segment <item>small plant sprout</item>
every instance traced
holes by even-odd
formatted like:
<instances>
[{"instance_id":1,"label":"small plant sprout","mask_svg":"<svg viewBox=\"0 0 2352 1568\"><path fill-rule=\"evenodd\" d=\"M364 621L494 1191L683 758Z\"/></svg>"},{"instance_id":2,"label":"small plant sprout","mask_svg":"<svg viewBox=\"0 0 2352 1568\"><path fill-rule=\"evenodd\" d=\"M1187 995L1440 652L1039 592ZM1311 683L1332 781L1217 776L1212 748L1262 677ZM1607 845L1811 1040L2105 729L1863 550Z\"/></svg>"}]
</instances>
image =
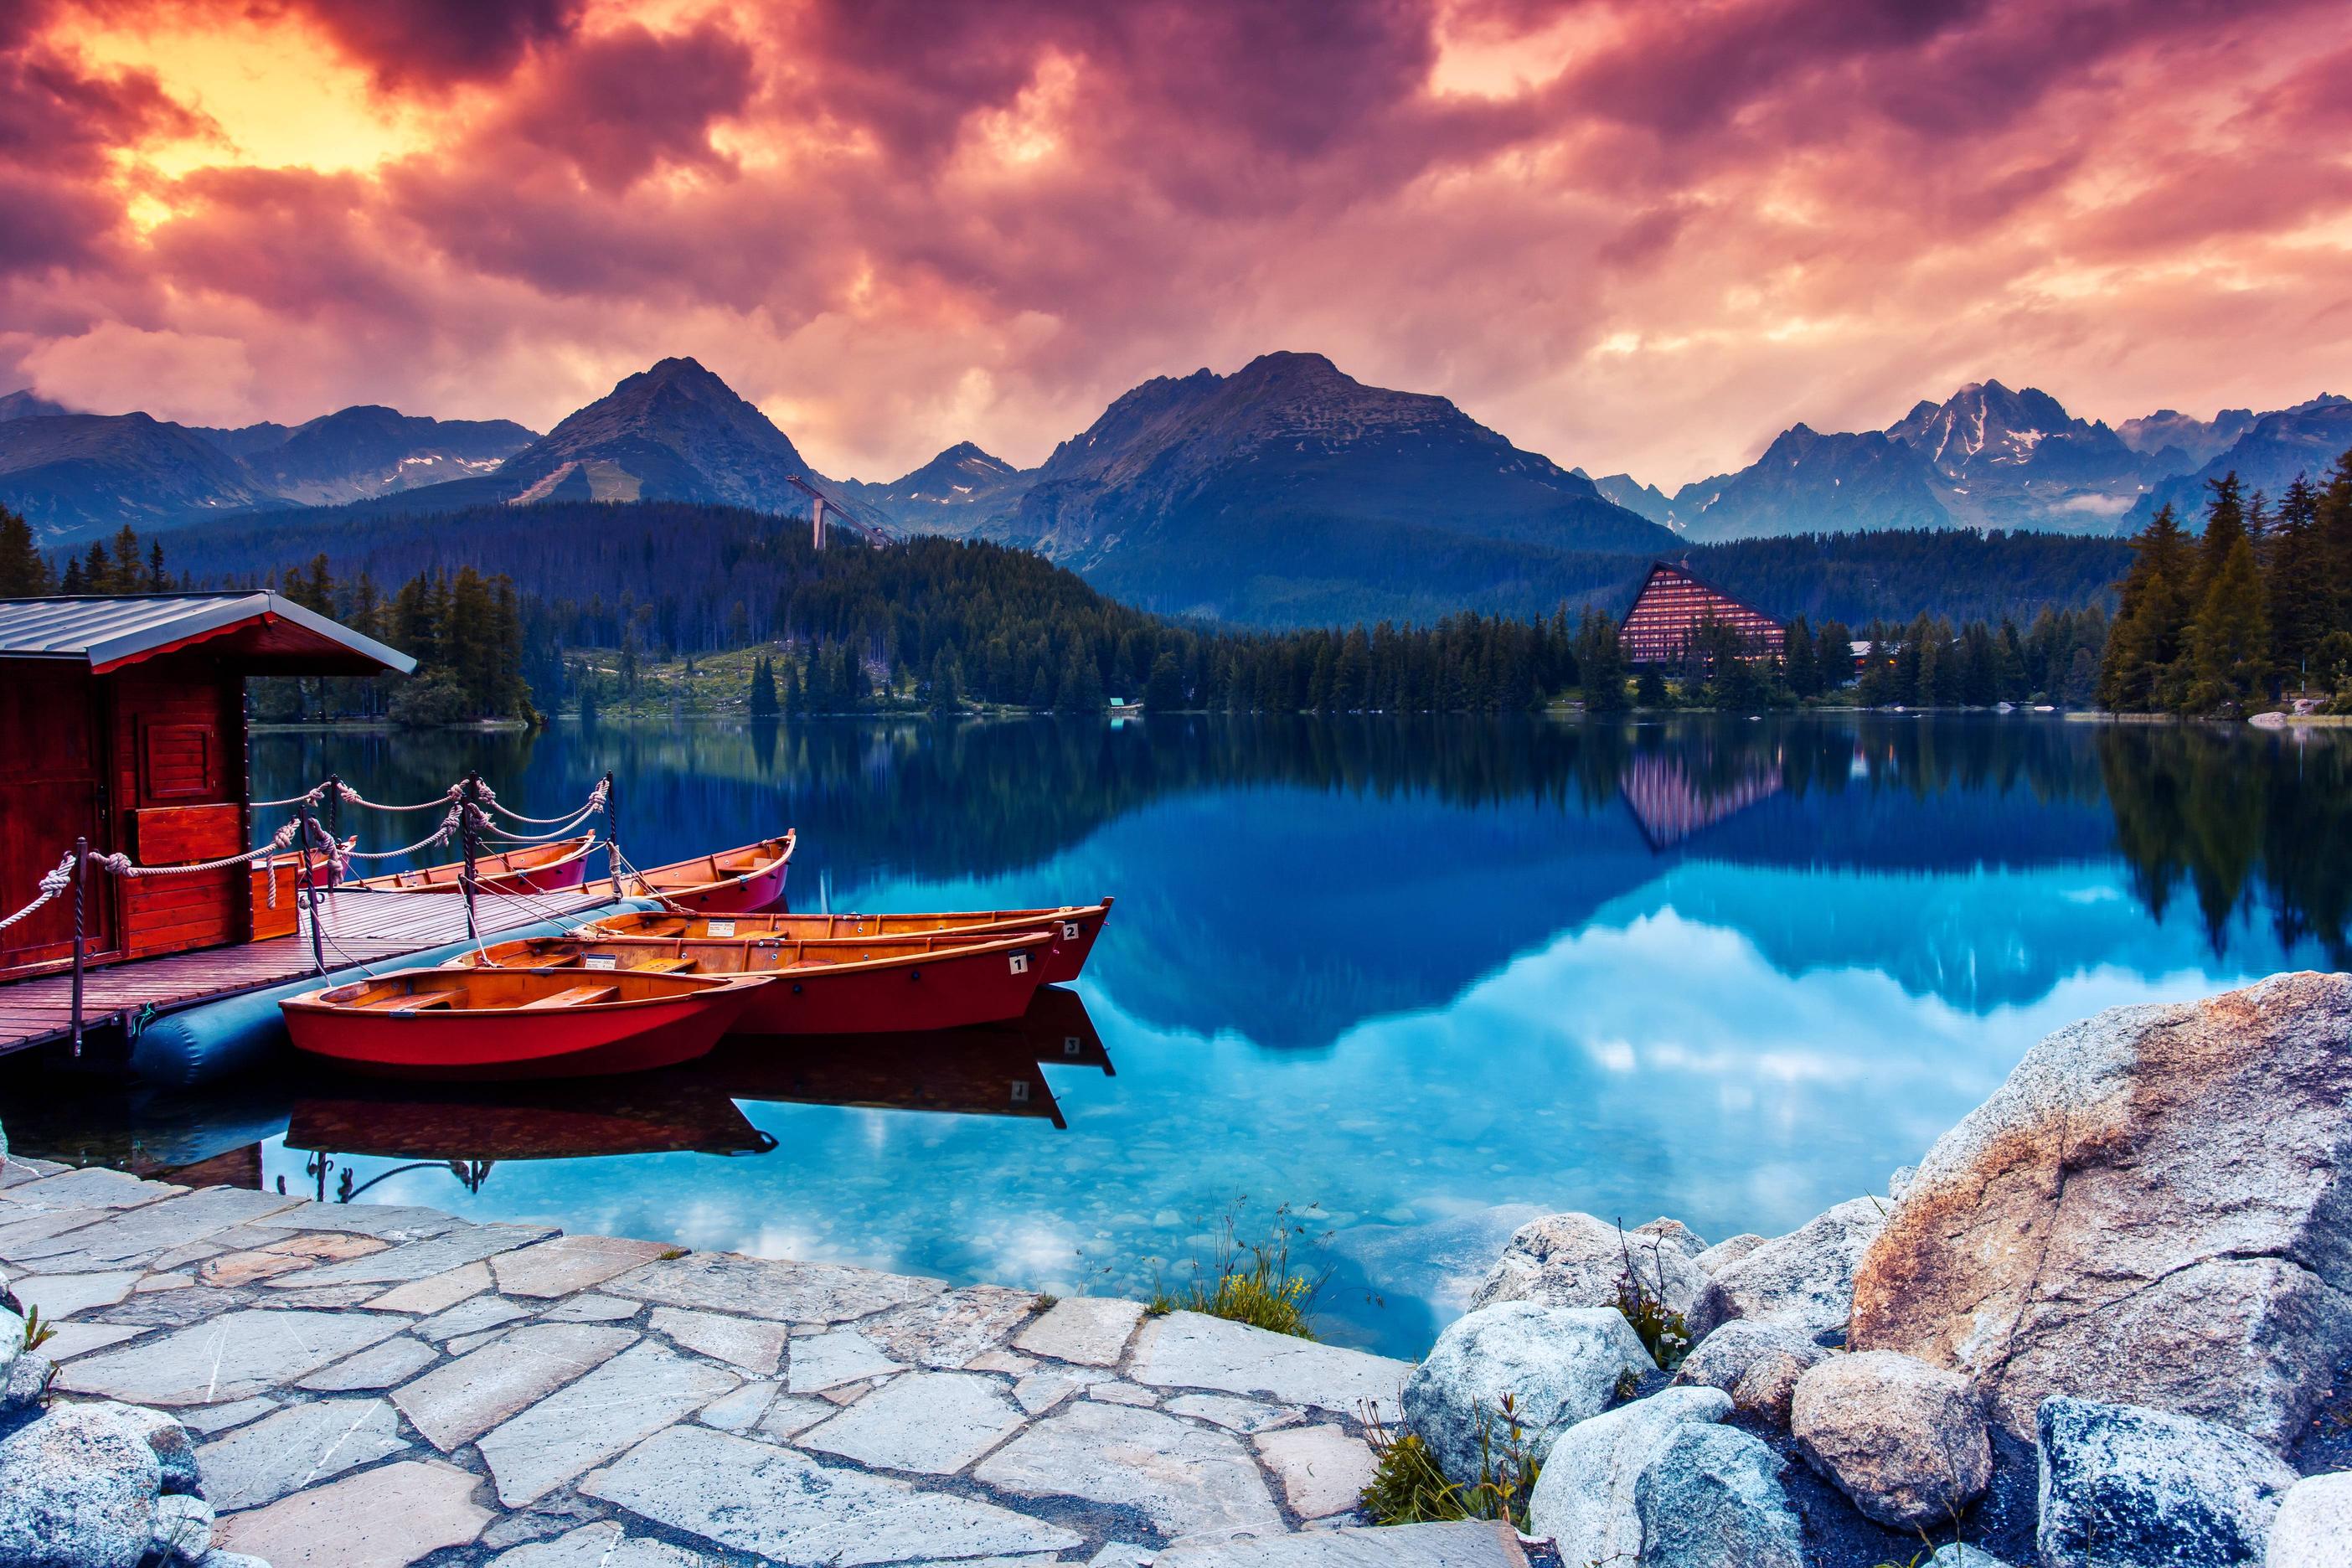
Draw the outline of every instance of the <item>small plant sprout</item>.
<instances>
[{"instance_id":1,"label":"small plant sprout","mask_svg":"<svg viewBox=\"0 0 2352 1568\"><path fill-rule=\"evenodd\" d=\"M25 1336L23 1350L27 1352L37 1351L55 1336L55 1326L44 1320L38 1305L28 1307L24 1318Z\"/></svg>"},{"instance_id":2,"label":"small plant sprout","mask_svg":"<svg viewBox=\"0 0 2352 1568\"><path fill-rule=\"evenodd\" d=\"M1616 1305L1661 1370L1673 1371L1689 1352L1690 1339L1684 1313L1670 1310L1660 1290L1652 1290L1633 1254L1622 1219L1618 1221L1623 1268L1616 1285ZM1653 1237L1652 1267L1663 1288L1664 1273L1661 1257L1664 1237Z\"/></svg>"},{"instance_id":3,"label":"small plant sprout","mask_svg":"<svg viewBox=\"0 0 2352 1568\"><path fill-rule=\"evenodd\" d=\"M1540 1469L1531 1456L1514 1395L1506 1394L1497 1413L1504 1427L1501 1452L1496 1453L1495 1417L1480 1410L1480 1471L1475 1481L1457 1482L1444 1474L1433 1451L1416 1433L1391 1431L1374 1407L1366 1406L1361 1416L1376 1462L1373 1479L1360 1496L1362 1508L1381 1525L1471 1520L1507 1521L1521 1531L1528 1527L1528 1505Z\"/></svg>"}]
</instances>

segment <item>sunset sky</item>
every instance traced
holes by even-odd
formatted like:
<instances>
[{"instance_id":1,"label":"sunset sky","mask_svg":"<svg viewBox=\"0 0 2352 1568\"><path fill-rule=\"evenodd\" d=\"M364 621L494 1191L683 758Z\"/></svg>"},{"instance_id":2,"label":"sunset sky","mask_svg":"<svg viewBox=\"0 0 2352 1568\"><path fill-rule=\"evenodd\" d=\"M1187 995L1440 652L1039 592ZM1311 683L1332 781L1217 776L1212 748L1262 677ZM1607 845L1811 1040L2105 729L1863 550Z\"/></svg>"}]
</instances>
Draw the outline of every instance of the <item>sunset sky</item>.
<instances>
[{"instance_id":1,"label":"sunset sky","mask_svg":"<svg viewBox=\"0 0 2352 1568\"><path fill-rule=\"evenodd\" d=\"M0 392L27 383L72 405L215 424L299 419L362 400L445 416L510 416L541 428L659 356L691 353L761 406L830 474L887 479L961 437L1032 465L1138 380L1315 349L1366 382L1448 395L1475 416L1559 461L1673 485L1749 460L1782 426L1874 428L1971 379L2041 385L2086 417L2292 403L2352 381L2352 5L2295 3L1511 0L997 0L991 4L705 4L691 0L0 0Z\"/></svg>"}]
</instances>

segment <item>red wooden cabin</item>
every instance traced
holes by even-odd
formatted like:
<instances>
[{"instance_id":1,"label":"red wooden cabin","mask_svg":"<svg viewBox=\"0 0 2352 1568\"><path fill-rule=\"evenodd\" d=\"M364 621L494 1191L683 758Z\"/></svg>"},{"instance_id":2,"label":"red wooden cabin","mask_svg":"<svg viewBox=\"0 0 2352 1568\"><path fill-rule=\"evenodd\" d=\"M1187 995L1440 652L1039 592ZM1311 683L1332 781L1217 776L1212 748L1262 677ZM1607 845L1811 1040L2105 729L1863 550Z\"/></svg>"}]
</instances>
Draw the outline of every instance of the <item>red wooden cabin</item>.
<instances>
[{"instance_id":1,"label":"red wooden cabin","mask_svg":"<svg viewBox=\"0 0 2352 1568\"><path fill-rule=\"evenodd\" d=\"M0 918L32 900L42 879L85 836L95 853L121 852L146 867L196 862L239 854L249 846L244 681L248 675L366 675L413 670L415 660L269 592L50 597L0 601ZM85 883L89 963L105 963L240 942L293 926L289 878L274 910L257 874L237 865L184 876L127 878L94 873ZM69 892L0 933L0 982L69 964L74 922Z\"/></svg>"}]
</instances>

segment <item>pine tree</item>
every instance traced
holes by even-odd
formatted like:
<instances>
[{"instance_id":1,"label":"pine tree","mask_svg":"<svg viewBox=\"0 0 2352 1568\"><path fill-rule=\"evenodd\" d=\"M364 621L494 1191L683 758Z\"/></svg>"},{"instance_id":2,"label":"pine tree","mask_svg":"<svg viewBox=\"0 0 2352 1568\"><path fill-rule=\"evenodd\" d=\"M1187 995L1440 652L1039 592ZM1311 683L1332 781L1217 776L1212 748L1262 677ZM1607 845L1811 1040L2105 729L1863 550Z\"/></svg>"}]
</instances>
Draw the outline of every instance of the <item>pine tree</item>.
<instances>
[{"instance_id":1,"label":"pine tree","mask_svg":"<svg viewBox=\"0 0 2352 1568\"><path fill-rule=\"evenodd\" d=\"M1784 642L1785 658L1785 679L1791 693L1800 699L1812 698L1820 694L1821 685L1818 647L1809 623L1801 616L1788 626Z\"/></svg>"},{"instance_id":2,"label":"pine tree","mask_svg":"<svg viewBox=\"0 0 2352 1568\"><path fill-rule=\"evenodd\" d=\"M772 667L768 658L763 655L756 658L748 697L748 712L754 720L772 720L778 716L780 710Z\"/></svg>"},{"instance_id":3,"label":"pine tree","mask_svg":"<svg viewBox=\"0 0 2352 1568\"><path fill-rule=\"evenodd\" d=\"M2266 574L2274 667L2299 687L2312 652L2330 628L2333 606L2318 521L2319 492L2300 474L2284 491L2270 537L2270 555Z\"/></svg>"},{"instance_id":4,"label":"pine tree","mask_svg":"<svg viewBox=\"0 0 2352 1568\"><path fill-rule=\"evenodd\" d=\"M159 593L168 591L171 584L165 567L164 548L160 538L150 544L146 585L146 591Z\"/></svg>"},{"instance_id":5,"label":"pine tree","mask_svg":"<svg viewBox=\"0 0 2352 1568\"><path fill-rule=\"evenodd\" d=\"M81 563L82 591L93 595L110 595L115 593L113 572L102 542L92 541Z\"/></svg>"},{"instance_id":6,"label":"pine tree","mask_svg":"<svg viewBox=\"0 0 2352 1568\"><path fill-rule=\"evenodd\" d=\"M117 595L128 595L142 591L145 583L142 564L144 554L136 530L125 523L118 531L114 539L111 568L108 577L107 592Z\"/></svg>"},{"instance_id":7,"label":"pine tree","mask_svg":"<svg viewBox=\"0 0 2352 1568\"><path fill-rule=\"evenodd\" d=\"M0 596L34 596L46 595L53 591L49 565L39 551L28 522L19 514L0 506Z\"/></svg>"},{"instance_id":8,"label":"pine tree","mask_svg":"<svg viewBox=\"0 0 2352 1568\"><path fill-rule=\"evenodd\" d=\"M1624 659L1616 619L1601 609L1587 607L1579 622L1574 656L1587 712L1604 714L1622 712L1626 707Z\"/></svg>"},{"instance_id":9,"label":"pine tree","mask_svg":"<svg viewBox=\"0 0 2352 1568\"><path fill-rule=\"evenodd\" d=\"M2252 541L2242 532L2233 542L2230 554L2213 577L2191 629L2195 678L2186 698L2189 708L2200 712L2242 709L2256 698L2266 677L2271 637Z\"/></svg>"},{"instance_id":10,"label":"pine tree","mask_svg":"<svg viewBox=\"0 0 2352 1568\"><path fill-rule=\"evenodd\" d=\"M2107 641L2097 689L2097 701L2112 710L2144 710L2159 705L2175 683L2174 673L2184 653L2190 614L2189 581L2193 568L2189 544L2170 506L2166 504L2133 542L2134 561L2120 588L2117 616Z\"/></svg>"}]
</instances>

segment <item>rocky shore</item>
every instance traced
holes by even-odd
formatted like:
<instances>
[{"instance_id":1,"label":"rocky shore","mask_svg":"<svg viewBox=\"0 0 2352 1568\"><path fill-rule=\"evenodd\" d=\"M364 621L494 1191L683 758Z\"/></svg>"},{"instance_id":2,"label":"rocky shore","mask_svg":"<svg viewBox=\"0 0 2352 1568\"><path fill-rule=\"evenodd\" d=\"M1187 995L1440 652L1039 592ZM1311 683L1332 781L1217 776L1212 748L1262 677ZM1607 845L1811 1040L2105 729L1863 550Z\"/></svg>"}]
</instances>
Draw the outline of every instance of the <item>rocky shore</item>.
<instances>
[{"instance_id":1,"label":"rocky shore","mask_svg":"<svg viewBox=\"0 0 2352 1568\"><path fill-rule=\"evenodd\" d=\"M1125 1301L1075 1299L454 1219L430 1210L337 1205L9 1160L0 1171L0 1565L66 1568L322 1564L677 1568L683 1564L1002 1563L1717 1568L2352 1566L2352 977L2296 974L2194 1004L2114 1010L2050 1037L1914 1170L1782 1237L1706 1241L1668 1218L1627 1232L1578 1213L1542 1216L1518 1229L1472 1303L1416 1365ZM1474 1522L1370 1529L1360 1507L1381 1431L1411 1432L1456 1482L1492 1466L1505 1400L1537 1479L1524 1531ZM55 1335L26 1346L31 1312Z\"/></svg>"}]
</instances>

